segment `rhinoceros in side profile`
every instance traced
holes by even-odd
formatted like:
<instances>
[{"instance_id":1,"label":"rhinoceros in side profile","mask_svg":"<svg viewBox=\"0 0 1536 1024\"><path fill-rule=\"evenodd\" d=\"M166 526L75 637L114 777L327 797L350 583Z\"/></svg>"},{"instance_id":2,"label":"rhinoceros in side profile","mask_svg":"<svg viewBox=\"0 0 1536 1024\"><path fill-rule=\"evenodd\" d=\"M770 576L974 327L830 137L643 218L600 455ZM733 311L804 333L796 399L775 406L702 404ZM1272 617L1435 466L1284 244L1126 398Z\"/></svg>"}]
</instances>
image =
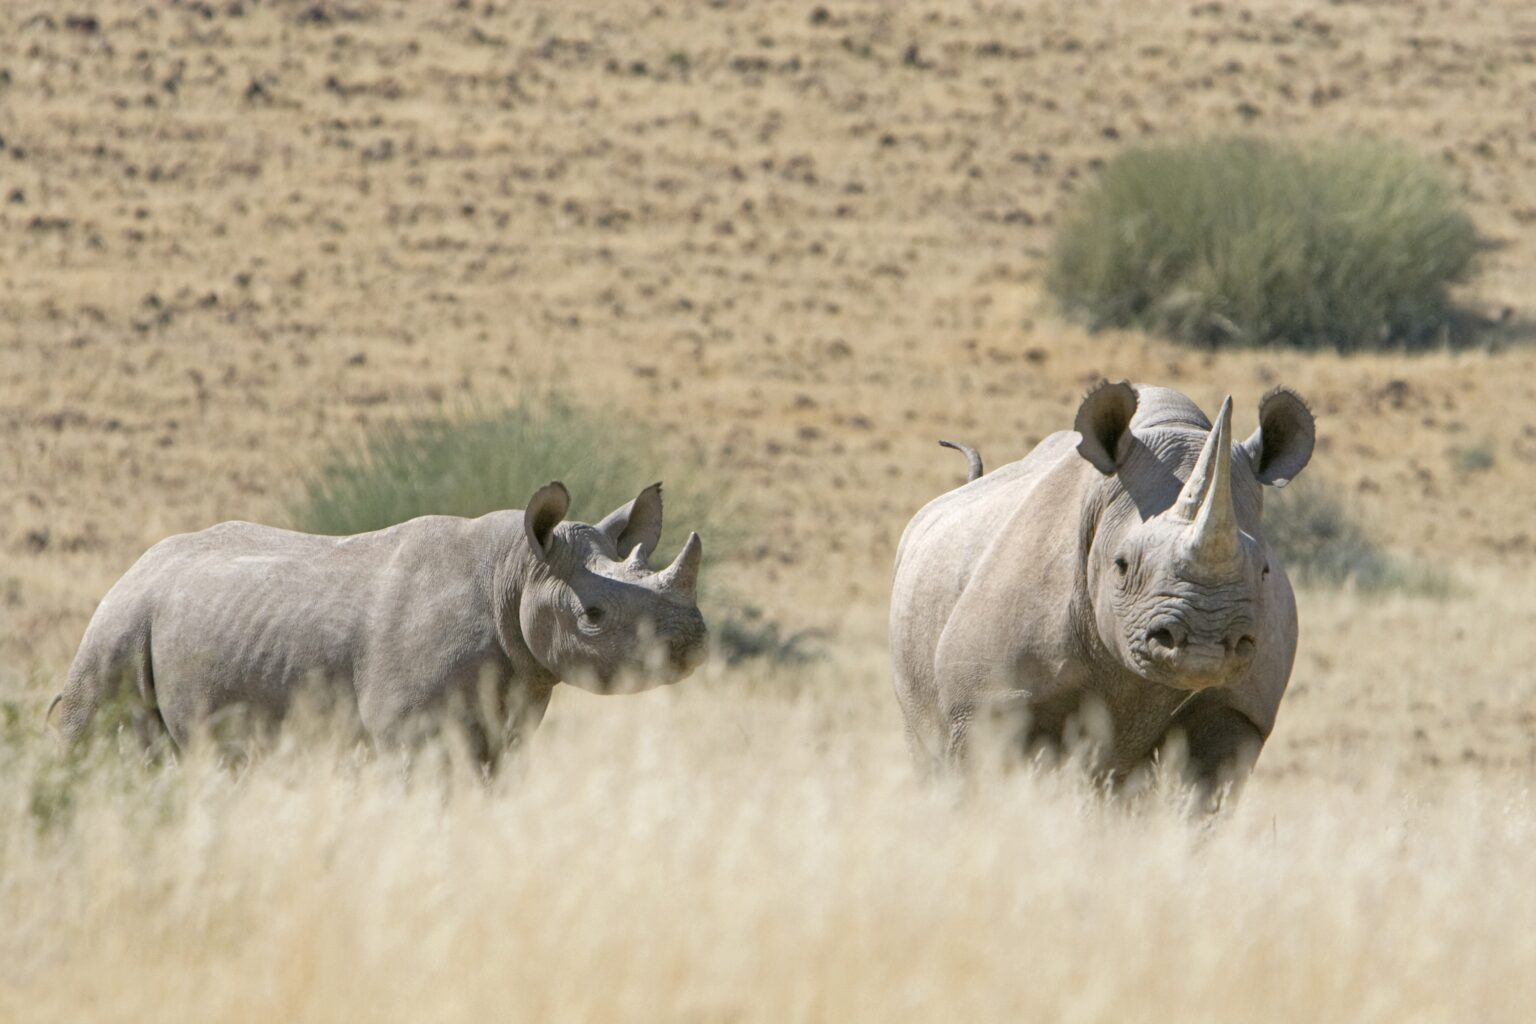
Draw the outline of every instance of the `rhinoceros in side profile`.
<instances>
[{"instance_id":1,"label":"rhinoceros in side profile","mask_svg":"<svg viewBox=\"0 0 1536 1024\"><path fill-rule=\"evenodd\" d=\"M672 565L656 573L646 567L663 525L659 483L594 525L563 521L571 499L557 481L534 492L525 511L499 511L474 519L430 515L371 533L343 537L310 535L236 521L165 539L146 552L105 597L92 618L51 717L68 742L83 735L101 703L125 688L141 709L140 723L152 736L163 728L179 748L208 720L233 709L267 723L281 719L300 690L312 685L355 707L363 730L375 741L402 740L453 715L482 761L493 764L502 747L537 727L557 681L604 693L621 677L639 687L681 679L703 658L706 630L694 597L702 544L693 533Z\"/></svg>"},{"instance_id":2,"label":"rhinoceros in side profile","mask_svg":"<svg viewBox=\"0 0 1536 1024\"><path fill-rule=\"evenodd\" d=\"M889 628L896 689L913 755L921 765L962 764L983 722L1003 723L1007 738L1031 747L1084 734L1099 737L1098 767L1115 777L1144 762L1176 731L1186 738L1189 767L1208 783L1246 774L1271 730L1292 666L1298 635L1293 593L1279 560L1262 537L1262 485L1283 486L1307 464L1314 446L1314 420L1300 397L1278 388L1261 400L1258 431L1239 445L1231 441L1231 398L1224 401L1214 426L1189 398L1166 388L1103 383L1083 400L1072 431L1053 433L1022 459L985 476L971 451L972 480L924 506L908 525L898 548Z\"/></svg>"}]
</instances>

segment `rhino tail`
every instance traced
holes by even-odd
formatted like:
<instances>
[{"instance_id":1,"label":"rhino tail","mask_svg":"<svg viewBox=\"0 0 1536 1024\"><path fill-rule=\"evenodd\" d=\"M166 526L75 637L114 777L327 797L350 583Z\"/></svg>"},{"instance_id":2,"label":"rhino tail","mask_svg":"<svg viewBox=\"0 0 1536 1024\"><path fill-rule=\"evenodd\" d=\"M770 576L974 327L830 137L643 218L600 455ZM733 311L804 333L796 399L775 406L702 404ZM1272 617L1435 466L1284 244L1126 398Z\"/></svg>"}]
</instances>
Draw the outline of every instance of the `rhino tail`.
<instances>
[{"instance_id":1,"label":"rhino tail","mask_svg":"<svg viewBox=\"0 0 1536 1024\"><path fill-rule=\"evenodd\" d=\"M967 483L972 482L981 477L984 471L982 461L978 451L972 447L962 444L941 439L938 443L942 446L962 452L968 461L969 473Z\"/></svg>"}]
</instances>

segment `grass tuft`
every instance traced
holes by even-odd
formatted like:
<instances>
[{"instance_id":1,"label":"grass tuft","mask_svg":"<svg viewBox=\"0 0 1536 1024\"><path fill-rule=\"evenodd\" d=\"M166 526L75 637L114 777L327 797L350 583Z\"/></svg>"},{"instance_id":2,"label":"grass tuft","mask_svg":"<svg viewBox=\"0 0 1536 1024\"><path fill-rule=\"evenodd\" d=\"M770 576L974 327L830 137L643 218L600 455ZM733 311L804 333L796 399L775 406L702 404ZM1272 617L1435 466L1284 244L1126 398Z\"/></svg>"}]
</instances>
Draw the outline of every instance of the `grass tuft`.
<instances>
[{"instance_id":1,"label":"grass tuft","mask_svg":"<svg viewBox=\"0 0 1536 1024\"><path fill-rule=\"evenodd\" d=\"M1449 182L1406 149L1378 142L1356 141L1304 149L1273 141L1241 137L1132 149L1110 163L1067 215L1058 233L1047 285L1065 309L1096 327L1139 327L1204 346L1284 346L1305 349L1419 349L1458 340L1471 319L1453 313L1447 289L1467 277L1479 241Z\"/></svg>"}]
</instances>

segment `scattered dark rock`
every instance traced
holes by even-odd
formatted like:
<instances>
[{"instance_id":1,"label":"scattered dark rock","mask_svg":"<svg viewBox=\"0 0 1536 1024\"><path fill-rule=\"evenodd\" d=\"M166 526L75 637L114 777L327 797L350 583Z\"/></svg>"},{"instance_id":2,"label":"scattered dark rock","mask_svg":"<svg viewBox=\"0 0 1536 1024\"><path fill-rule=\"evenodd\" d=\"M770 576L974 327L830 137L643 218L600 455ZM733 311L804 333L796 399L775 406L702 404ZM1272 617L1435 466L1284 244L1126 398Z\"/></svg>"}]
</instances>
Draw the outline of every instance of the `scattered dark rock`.
<instances>
[{"instance_id":1,"label":"scattered dark rock","mask_svg":"<svg viewBox=\"0 0 1536 1024\"><path fill-rule=\"evenodd\" d=\"M758 56L739 56L732 59L729 66L734 71L741 73L760 73L769 71L771 67L770 61L766 58Z\"/></svg>"},{"instance_id":2,"label":"scattered dark rock","mask_svg":"<svg viewBox=\"0 0 1536 1024\"><path fill-rule=\"evenodd\" d=\"M1411 388L1407 381L1402 379L1393 379L1381 388L1378 394L1381 399L1386 401L1391 407L1399 409L1404 407L1411 393Z\"/></svg>"}]
</instances>

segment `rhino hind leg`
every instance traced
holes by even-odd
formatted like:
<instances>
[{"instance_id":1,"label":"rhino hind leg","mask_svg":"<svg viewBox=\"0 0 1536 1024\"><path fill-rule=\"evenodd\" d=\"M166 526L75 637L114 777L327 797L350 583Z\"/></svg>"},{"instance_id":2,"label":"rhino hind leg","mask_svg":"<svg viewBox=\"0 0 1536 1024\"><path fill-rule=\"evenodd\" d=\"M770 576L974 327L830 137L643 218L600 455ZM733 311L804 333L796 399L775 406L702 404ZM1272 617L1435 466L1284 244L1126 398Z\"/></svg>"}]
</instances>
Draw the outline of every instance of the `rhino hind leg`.
<instances>
[{"instance_id":1,"label":"rhino hind leg","mask_svg":"<svg viewBox=\"0 0 1536 1024\"><path fill-rule=\"evenodd\" d=\"M103 640L103 631L93 623L69 670L65 686L48 707L47 721L58 733L67 748L78 746L96 727L130 732L147 752L164 744L169 734L157 708L147 631L116 633Z\"/></svg>"}]
</instances>

